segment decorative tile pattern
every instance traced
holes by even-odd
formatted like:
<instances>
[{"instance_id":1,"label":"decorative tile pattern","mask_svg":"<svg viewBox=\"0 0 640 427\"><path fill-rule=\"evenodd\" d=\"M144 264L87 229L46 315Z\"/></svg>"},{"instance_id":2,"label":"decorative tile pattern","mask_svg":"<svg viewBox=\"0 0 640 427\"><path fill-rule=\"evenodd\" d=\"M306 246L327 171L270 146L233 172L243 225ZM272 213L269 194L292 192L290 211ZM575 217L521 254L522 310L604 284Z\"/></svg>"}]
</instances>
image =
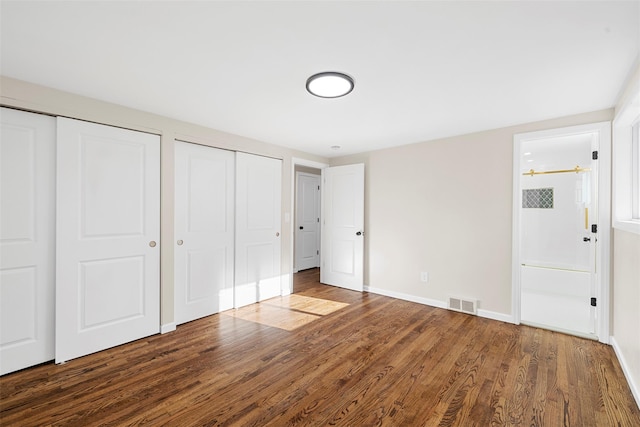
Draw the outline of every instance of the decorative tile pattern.
<instances>
[{"instance_id":1,"label":"decorative tile pattern","mask_svg":"<svg viewBox=\"0 0 640 427\"><path fill-rule=\"evenodd\" d=\"M542 188L538 189L523 189L522 200L522 208L552 209L554 206L554 199L553 188Z\"/></svg>"}]
</instances>

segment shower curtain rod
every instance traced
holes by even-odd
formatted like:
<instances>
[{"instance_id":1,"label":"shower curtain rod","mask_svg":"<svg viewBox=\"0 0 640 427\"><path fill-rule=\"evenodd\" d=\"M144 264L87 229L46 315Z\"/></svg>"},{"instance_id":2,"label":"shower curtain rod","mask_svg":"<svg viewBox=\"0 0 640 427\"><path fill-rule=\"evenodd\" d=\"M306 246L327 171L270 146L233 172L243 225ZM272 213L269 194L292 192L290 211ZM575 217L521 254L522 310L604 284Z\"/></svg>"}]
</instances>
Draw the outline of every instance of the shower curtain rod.
<instances>
[{"instance_id":1,"label":"shower curtain rod","mask_svg":"<svg viewBox=\"0 0 640 427\"><path fill-rule=\"evenodd\" d=\"M573 173L588 172L592 170L589 168L583 168L579 166L577 166L573 169L562 170L540 171L535 171L534 169L530 169L529 171L522 174L522 175L526 176L526 175L530 176L544 174L570 173L573 172Z\"/></svg>"}]
</instances>

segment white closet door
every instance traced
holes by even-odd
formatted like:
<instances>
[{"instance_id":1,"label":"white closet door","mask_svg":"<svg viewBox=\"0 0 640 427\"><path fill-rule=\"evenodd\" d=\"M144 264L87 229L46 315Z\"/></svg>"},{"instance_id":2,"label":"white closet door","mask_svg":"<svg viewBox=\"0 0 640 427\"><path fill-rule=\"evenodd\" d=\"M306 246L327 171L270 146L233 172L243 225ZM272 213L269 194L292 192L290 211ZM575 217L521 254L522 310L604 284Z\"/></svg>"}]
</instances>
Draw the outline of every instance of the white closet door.
<instances>
[{"instance_id":1,"label":"white closet door","mask_svg":"<svg viewBox=\"0 0 640 427\"><path fill-rule=\"evenodd\" d=\"M282 171L281 160L242 153L236 153L236 225L235 306L239 307L276 296L281 295L280 266L281 240L280 234L281 220L281 177Z\"/></svg>"},{"instance_id":2,"label":"white closet door","mask_svg":"<svg viewBox=\"0 0 640 427\"><path fill-rule=\"evenodd\" d=\"M56 274L56 350L55 358L58 363L157 333L160 329L159 306L160 170L160 140L159 136L59 117L57 132L57 219L56 233L57 249Z\"/></svg>"},{"instance_id":3,"label":"white closet door","mask_svg":"<svg viewBox=\"0 0 640 427\"><path fill-rule=\"evenodd\" d=\"M364 163L322 169L322 202L323 217L321 249L322 253L321 282L363 292L364 226Z\"/></svg>"},{"instance_id":4,"label":"white closet door","mask_svg":"<svg viewBox=\"0 0 640 427\"><path fill-rule=\"evenodd\" d=\"M55 230L55 118L3 108L1 112L0 159L0 327L0 375L51 360L54 356L54 326Z\"/></svg>"},{"instance_id":5,"label":"white closet door","mask_svg":"<svg viewBox=\"0 0 640 427\"><path fill-rule=\"evenodd\" d=\"M175 150L176 173L175 206L175 234L176 238L175 261L175 316L178 324L233 308L234 240L234 202L235 156L234 152L178 141L176 141Z\"/></svg>"}]
</instances>

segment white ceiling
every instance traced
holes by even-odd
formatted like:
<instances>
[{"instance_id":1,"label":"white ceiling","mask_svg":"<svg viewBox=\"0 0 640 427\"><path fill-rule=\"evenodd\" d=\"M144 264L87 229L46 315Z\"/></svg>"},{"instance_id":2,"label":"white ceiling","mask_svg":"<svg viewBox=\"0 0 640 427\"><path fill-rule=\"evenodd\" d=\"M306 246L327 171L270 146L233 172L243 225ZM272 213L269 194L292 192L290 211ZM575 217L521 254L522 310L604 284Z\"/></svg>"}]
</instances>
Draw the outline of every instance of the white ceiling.
<instances>
[{"instance_id":1,"label":"white ceiling","mask_svg":"<svg viewBox=\"0 0 640 427\"><path fill-rule=\"evenodd\" d=\"M332 157L602 109L612 107L640 49L640 1L569 2L563 1L516 2L322 1L254 2L184 1L0 1L1 71L4 75L328 157ZM320 71L341 71L355 77L355 90L343 99L320 99L305 92L306 78Z\"/></svg>"}]
</instances>

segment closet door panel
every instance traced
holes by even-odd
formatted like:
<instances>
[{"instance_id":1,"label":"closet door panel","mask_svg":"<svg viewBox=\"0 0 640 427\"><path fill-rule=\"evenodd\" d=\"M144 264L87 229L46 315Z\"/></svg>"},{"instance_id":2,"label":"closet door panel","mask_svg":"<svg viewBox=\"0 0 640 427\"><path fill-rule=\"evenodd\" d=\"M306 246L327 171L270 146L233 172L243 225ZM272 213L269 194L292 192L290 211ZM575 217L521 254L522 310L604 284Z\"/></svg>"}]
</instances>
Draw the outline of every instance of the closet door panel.
<instances>
[{"instance_id":1,"label":"closet door panel","mask_svg":"<svg viewBox=\"0 0 640 427\"><path fill-rule=\"evenodd\" d=\"M154 135L59 117L57 133L57 179L56 348L56 362L61 362L147 336L159 332L160 294L159 290L160 184L160 138Z\"/></svg>"},{"instance_id":2,"label":"closet door panel","mask_svg":"<svg viewBox=\"0 0 640 427\"><path fill-rule=\"evenodd\" d=\"M281 184L282 164L281 160L243 153L237 153L236 172L236 253L235 306L239 307L281 295L281 269L280 265L281 243L280 231L281 223Z\"/></svg>"},{"instance_id":3,"label":"closet door panel","mask_svg":"<svg viewBox=\"0 0 640 427\"><path fill-rule=\"evenodd\" d=\"M175 150L176 195L175 204L175 233L176 239L175 260L175 302L176 322L180 324L229 309L233 307L233 281L235 157L234 152L184 142L176 141Z\"/></svg>"},{"instance_id":4,"label":"closet door panel","mask_svg":"<svg viewBox=\"0 0 640 427\"><path fill-rule=\"evenodd\" d=\"M54 359L54 326L55 192L55 119L47 116L2 108L0 114L0 296L0 375Z\"/></svg>"}]
</instances>

